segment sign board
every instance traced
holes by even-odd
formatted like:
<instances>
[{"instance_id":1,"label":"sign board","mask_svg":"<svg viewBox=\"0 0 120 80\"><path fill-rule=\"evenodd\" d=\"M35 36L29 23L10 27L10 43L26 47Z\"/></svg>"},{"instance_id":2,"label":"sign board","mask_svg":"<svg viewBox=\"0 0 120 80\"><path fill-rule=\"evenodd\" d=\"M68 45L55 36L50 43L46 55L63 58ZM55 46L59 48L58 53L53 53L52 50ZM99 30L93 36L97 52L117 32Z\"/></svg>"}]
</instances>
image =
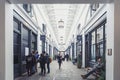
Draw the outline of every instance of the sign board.
<instances>
[{"instance_id":1,"label":"sign board","mask_svg":"<svg viewBox=\"0 0 120 80\"><path fill-rule=\"evenodd\" d=\"M40 40L45 41L45 35L40 35Z\"/></svg>"},{"instance_id":2,"label":"sign board","mask_svg":"<svg viewBox=\"0 0 120 80\"><path fill-rule=\"evenodd\" d=\"M108 49L108 55L111 56L112 54L112 49Z\"/></svg>"},{"instance_id":3,"label":"sign board","mask_svg":"<svg viewBox=\"0 0 120 80\"><path fill-rule=\"evenodd\" d=\"M77 39L78 41L82 40L82 36L81 35L77 35Z\"/></svg>"},{"instance_id":4,"label":"sign board","mask_svg":"<svg viewBox=\"0 0 120 80\"><path fill-rule=\"evenodd\" d=\"M29 48L27 47L25 47L25 56L28 56L29 54Z\"/></svg>"}]
</instances>

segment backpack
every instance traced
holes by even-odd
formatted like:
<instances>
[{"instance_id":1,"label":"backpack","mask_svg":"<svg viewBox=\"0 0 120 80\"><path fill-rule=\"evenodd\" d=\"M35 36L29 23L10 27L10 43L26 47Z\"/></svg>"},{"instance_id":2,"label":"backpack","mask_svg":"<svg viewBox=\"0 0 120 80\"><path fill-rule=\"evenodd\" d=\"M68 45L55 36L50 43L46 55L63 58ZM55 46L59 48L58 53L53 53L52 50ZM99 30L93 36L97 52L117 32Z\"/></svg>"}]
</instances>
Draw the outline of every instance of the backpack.
<instances>
[{"instance_id":1,"label":"backpack","mask_svg":"<svg viewBox=\"0 0 120 80\"><path fill-rule=\"evenodd\" d=\"M50 57L49 60L50 64L52 61L52 59Z\"/></svg>"}]
</instances>

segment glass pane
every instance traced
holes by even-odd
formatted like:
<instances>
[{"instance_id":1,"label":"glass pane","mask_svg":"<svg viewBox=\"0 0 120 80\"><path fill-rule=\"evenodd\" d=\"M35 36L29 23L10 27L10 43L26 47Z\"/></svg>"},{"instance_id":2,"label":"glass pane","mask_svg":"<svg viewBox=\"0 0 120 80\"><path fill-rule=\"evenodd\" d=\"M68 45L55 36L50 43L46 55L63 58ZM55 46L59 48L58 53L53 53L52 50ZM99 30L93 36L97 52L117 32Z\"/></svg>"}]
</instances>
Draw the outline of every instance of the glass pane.
<instances>
[{"instance_id":1,"label":"glass pane","mask_svg":"<svg viewBox=\"0 0 120 80\"><path fill-rule=\"evenodd\" d=\"M103 56L103 44L100 44L100 56Z\"/></svg>"},{"instance_id":2,"label":"glass pane","mask_svg":"<svg viewBox=\"0 0 120 80\"><path fill-rule=\"evenodd\" d=\"M107 36L107 29L106 31L107 27L106 24L104 24L105 28L105 40Z\"/></svg>"},{"instance_id":3,"label":"glass pane","mask_svg":"<svg viewBox=\"0 0 120 80\"><path fill-rule=\"evenodd\" d=\"M24 40L28 41L29 31L25 28L23 26L22 36L23 34L23 40Z\"/></svg>"},{"instance_id":4,"label":"glass pane","mask_svg":"<svg viewBox=\"0 0 120 80\"><path fill-rule=\"evenodd\" d=\"M20 35L19 34L14 32L14 64L18 64L19 62L20 54L21 50L20 52L21 48L20 44L21 42Z\"/></svg>"},{"instance_id":5,"label":"glass pane","mask_svg":"<svg viewBox=\"0 0 120 80\"><path fill-rule=\"evenodd\" d=\"M95 44L95 31L91 33L93 34L91 35L92 37L91 36L92 40L92 44Z\"/></svg>"},{"instance_id":6,"label":"glass pane","mask_svg":"<svg viewBox=\"0 0 120 80\"><path fill-rule=\"evenodd\" d=\"M36 36L33 32L32 34L32 41L35 42L36 40Z\"/></svg>"},{"instance_id":7,"label":"glass pane","mask_svg":"<svg viewBox=\"0 0 120 80\"><path fill-rule=\"evenodd\" d=\"M15 20L14 23L14 28L18 30L18 24Z\"/></svg>"},{"instance_id":8,"label":"glass pane","mask_svg":"<svg viewBox=\"0 0 120 80\"><path fill-rule=\"evenodd\" d=\"M14 26L14 30L15 29L20 31L21 30L20 25L21 25L19 21L15 18L14 19L14 23L13 21Z\"/></svg>"},{"instance_id":9,"label":"glass pane","mask_svg":"<svg viewBox=\"0 0 120 80\"><path fill-rule=\"evenodd\" d=\"M32 47L32 51L36 50L35 49L35 42L32 42L32 46L30 47Z\"/></svg>"},{"instance_id":10,"label":"glass pane","mask_svg":"<svg viewBox=\"0 0 120 80\"><path fill-rule=\"evenodd\" d=\"M91 45L91 61L94 61L95 63L95 45Z\"/></svg>"},{"instance_id":11,"label":"glass pane","mask_svg":"<svg viewBox=\"0 0 120 80\"><path fill-rule=\"evenodd\" d=\"M101 27L97 29L97 43L103 41L103 26L101 26Z\"/></svg>"},{"instance_id":12,"label":"glass pane","mask_svg":"<svg viewBox=\"0 0 120 80\"><path fill-rule=\"evenodd\" d=\"M19 62L19 60L18 55L14 55L14 64L18 64Z\"/></svg>"}]
</instances>

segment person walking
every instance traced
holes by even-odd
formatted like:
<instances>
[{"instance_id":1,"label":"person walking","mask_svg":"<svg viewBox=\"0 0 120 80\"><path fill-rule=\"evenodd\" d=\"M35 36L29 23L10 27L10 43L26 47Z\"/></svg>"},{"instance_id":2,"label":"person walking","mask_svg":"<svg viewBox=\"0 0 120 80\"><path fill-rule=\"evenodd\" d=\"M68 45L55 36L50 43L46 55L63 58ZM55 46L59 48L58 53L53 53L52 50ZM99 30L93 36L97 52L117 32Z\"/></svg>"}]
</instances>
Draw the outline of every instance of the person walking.
<instances>
[{"instance_id":1,"label":"person walking","mask_svg":"<svg viewBox=\"0 0 120 80\"><path fill-rule=\"evenodd\" d=\"M39 58L39 56L38 51L36 51L34 56L35 56L36 61L35 66L35 70L37 73L37 65Z\"/></svg>"},{"instance_id":2,"label":"person walking","mask_svg":"<svg viewBox=\"0 0 120 80\"><path fill-rule=\"evenodd\" d=\"M58 58L59 70L61 68L62 58L62 57L59 53Z\"/></svg>"},{"instance_id":3,"label":"person walking","mask_svg":"<svg viewBox=\"0 0 120 80\"><path fill-rule=\"evenodd\" d=\"M33 75L36 71L36 68L35 68L37 61L36 63L35 52L33 50L32 55L32 73Z\"/></svg>"},{"instance_id":4,"label":"person walking","mask_svg":"<svg viewBox=\"0 0 120 80\"><path fill-rule=\"evenodd\" d=\"M68 62L69 57L68 53L67 55L66 53L66 59Z\"/></svg>"},{"instance_id":5,"label":"person walking","mask_svg":"<svg viewBox=\"0 0 120 80\"><path fill-rule=\"evenodd\" d=\"M47 70L48 70L47 73L50 73L50 57L47 53L46 56Z\"/></svg>"},{"instance_id":6,"label":"person walking","mask_svg":"<svg viewBox=\"0 0 120 80\"><path fill-rule=\"evenodd\" d=\"M27 56L26 57L26 67L28 76L31 76L32 72L32 63L33 65L32 60L32 53Z\"/></svg>"},{"instance_id":7,"label":"person walking","mask_svg":"<svg viewBox=\"0 0 120 80\"><path fill-rule=\"evenodd\" d=\"M39 74L44 75L46 74L46 69L45 65L46 63L45 52L43 52L40 57L39 61L40 61L41 73Z\"/></svg>"}]
</instances>

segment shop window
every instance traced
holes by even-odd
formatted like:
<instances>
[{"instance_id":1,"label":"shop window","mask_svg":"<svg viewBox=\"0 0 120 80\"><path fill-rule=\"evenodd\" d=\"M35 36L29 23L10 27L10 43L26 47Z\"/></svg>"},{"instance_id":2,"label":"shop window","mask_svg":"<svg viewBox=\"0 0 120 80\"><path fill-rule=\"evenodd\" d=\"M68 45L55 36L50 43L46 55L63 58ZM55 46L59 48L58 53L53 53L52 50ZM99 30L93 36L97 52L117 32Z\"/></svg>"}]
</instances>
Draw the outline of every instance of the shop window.
<instances>
[{"instance_id":1,"label":"shop window","mask_svg":"<svg viewBox=\"0 0 120 80\"><path fill-rule=\"evenodd\" d=\"M14 64L18 64L19 62L20 50L21 49L20 44L21 40L20 42L21 38L20 40L20 35L18 33L14 32Z\"/></svg>"},{"instance_id":2,"label":"shop window","mask_svg":"<svg viewBox=\"0 0 120 80\"><path fill-rule=\"evenodd\" d=\"M15 18L14 19L14 23L13 21L14 26L14 30L18 31L19 33L21 30L21 26L20 28L21 23Z\"/></svg>"},{"instance_id":3,"label":"shop window","mask_svg":"<svg viewBox=\"0 0 120 80\"><path fill-rule=\"evenodd\" d=\"M103 56L103 44L100 44L100 56Z\"/></svg>"},{"instance_id":4,"label":"shop window","mask_svg":"<svg viewBox=\"0 0 120 80\"><path fill-rule=\"evenodd\" d=\"M92 44L95 44L95 32L96 31L92 32L91 38L92 36L91 40L92 38Z\"/></svg>"},{"instance_id":5,"label":"shop window","mask_svg":"<svg viewBox=\"0 0 120 80\"><path fill-rule=\"evenodd\" d=\"M99 7L99 6L98 2L97 4L91 4L90 7L90 15L92 16L96 11Z\"/></svg>"},{"instance_id":6,"label":"shop window","mask_svg":"<svg viewBox=\"0 0 120 80\"><path fill-rule=\"evenodd\" d=\"M13 23L13 29L14 27L13 36L13 55L14 53L13 59L14 63L13 61L14 65L14 77L16 77L20 75L20 65L21 59L20 61L21 57L20 59L21 55L21 22L17 19L14 17L13 20L14 20Z\"/></svg>"},{"instance_id":7,"label":"shop window","mask_svg":"<svg viewBox=\"0 0 120 80\"><path fill-rule=\"evenodd\" d=\"M42 31L46 34L47 33L46 29L46 25L44 24L42 24Z\"/></svg>"},{"instance_id":8,"label":"shop window","mask_svg":"<svg viewBox=\"0 0 120 80\"><path fill-rule=\"evenodd\" d=\"M13 20L14 28L14 35L13 33L14 38L13 43L14 41L13 45L14 44L13 50L14 52L14 64L19 64L20 60L19 59L21 51L21 45L20 47L21 43L21 37L20 33L21 29L20 25L21 25L20 21L18 20L14 17L14 22Z\"/></svg>"},{"instance_id":9,"label":"shop window","mask_svg":"<svg viewBox=\"0 0 120 80\"><path fill-rule=\"evenodd\" d=\"M96 28L91 32L90 33L91 38L90 36L91 39L90 44L90 51L91 49L90 54L90 58L91 60L89 61L93 61L96 62L97 58L100 57L104 57L105 55L105 33L107 32L104 32L105 30L104 31L105 27L105 23L104 22L101 24L97 26L99 27Z\"/></svg>"},{"instance_id":10,"label":"shop window","mask_svg":"<svg viewBox=\"0 0 120 80\"><path fill-rule=\"evenodd\" d=\"M92 41L91 46L91 61L95 61L95 32L96 31L92 32L91 37L91 43Z\"/></svg>"},{"instance_id":11,"label":"shop window","mask_svg":"<svg viewBox=\"0 0 120 80\"><path fill-rule=\"evenodd\" d=\"M28 39L29 32L27 28L24 27L26 27L25 24L22 30L22 38L23 40L28 42L29 40L28 41L29 37Z\"/></svg>"},{"instance_id":12,"label":"shop window","mask_svg":"<svg viewBox=\"0 0 120 80\"><path fill-rule=\"evenodd\" d=\"M31 4L23 4L23 7L26 12L29 13L31 12L32 8Z\"/></svg>"},{"instance_id":13,"label":"shop window","mask_svg":"<svg viewBox=\"0 0 120 80\"><path fill-rule=\"evenodd\" d=\"M32 44L31 45L32 51L35 51L37 46L37 37L33 32L32 34Z\"/></svg>"},{"instance_id":14,"label":"shop window","mask_svg":"<svg viewBox=\"0 0 120 80\"><path fill-rule=\"evenodd\" d=\"M107 37L107 31L106 27L107 28L106 24L104 24L105 27L105 41Z\"/></svg>"},{"instance_id":15,"label":"shop window","mask_svg":"<svg viewBox=\"0 0 120 80\"><path fill-rule=\"evenodd\" d=\"M91 61L94 61L95 63L95 44L92 44L91 47Z\"/></svg>"},{"instance_id":16,"label":"shop window","mask_svg":"<svg viewBox=\"0 0 120 80\"><path fill-rule=\"evenodd\" d=\"M23 8L32 18L33 16L33 9L31 4L23 4Z\"/></svg>"}]
</instances>

